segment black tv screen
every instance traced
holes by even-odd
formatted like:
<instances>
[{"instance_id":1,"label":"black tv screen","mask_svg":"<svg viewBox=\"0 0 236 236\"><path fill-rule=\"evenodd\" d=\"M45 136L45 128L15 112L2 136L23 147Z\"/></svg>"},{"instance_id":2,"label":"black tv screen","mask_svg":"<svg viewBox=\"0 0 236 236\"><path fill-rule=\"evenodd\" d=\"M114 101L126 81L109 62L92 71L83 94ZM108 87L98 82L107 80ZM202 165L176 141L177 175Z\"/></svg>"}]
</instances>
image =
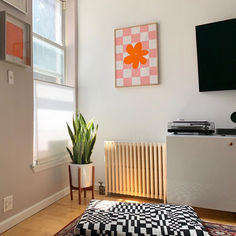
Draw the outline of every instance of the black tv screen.
<instances>
[{"instance_id":1,"label":"black tv screen","mask_svg":"<svg viewBox=\"0 0 236 236\"><path fill-rule=\"evenodd\" d=\"M197 47L198 63L199 85L199 91L208 91L225 90L229 90L236 89L236 18L232 19L213 23L196 26L196 35Z\"/></svg>"}]
</instances>

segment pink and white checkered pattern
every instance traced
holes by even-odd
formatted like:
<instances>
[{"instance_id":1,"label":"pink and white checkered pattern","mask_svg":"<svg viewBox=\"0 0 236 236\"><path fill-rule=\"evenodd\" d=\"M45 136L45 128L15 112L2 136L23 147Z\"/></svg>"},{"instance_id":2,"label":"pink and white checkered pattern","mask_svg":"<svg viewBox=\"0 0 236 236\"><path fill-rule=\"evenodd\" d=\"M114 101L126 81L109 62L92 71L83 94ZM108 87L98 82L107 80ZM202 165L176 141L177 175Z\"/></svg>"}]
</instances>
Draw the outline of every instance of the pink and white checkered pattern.
<instances>
[{"instance_id":1,"label":"pink and white checkered pattern","mask_svg":"<svg viewBox=\"0 0 236 236\"><path fill-rule=\"evenodd\" d=\"M158 84L158 66L157 43L157 24L151 24L138 26L120 29L115 30L115 54L116 82L115 80L116 87L130 87L135 86L154 85ZM130 55L126 52L126 48L130 43L134 47L138 42L142 42L142 50L147 50L148 54L144 56L147 60L146 64L139 63L138 69L134 69L131 64L124 64L124 58Z\"/></svg>"}]
</instances>

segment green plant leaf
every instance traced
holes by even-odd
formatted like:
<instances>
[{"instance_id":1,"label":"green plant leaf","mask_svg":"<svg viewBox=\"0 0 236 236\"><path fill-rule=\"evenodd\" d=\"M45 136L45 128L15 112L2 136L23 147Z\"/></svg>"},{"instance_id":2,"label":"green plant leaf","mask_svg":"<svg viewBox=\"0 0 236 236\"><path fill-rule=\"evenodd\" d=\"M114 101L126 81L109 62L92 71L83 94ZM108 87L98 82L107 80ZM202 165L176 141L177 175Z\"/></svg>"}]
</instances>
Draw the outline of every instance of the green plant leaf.
<instances>
[{"instance_id":1,"label":"green plant leaf","mask_svg":"<svg viewBox=\"0 0 236 236\"><path fill-rule=\"evenodd\" d=\"M86 122L82 114L80 113L79 119L81 124L85 129L86 126Z\"/></svg>"},{"instance_id":2,"label":"green plant leaf","mask_svg":"<svg viewBox=\"0 0 236 236\"><path fill-rule=\"evenodd\" d=\"M77 113L73 116L72 125L73 123L73 128L74 134L72 131L69 125L67 123L68 132L70 136L73 145L72 150L72 152L68 147L67 149L70 154L73 163L78 164L84 164L91 163L91 156L96 140L96 136L98 128L97 124L95 129L94 121L90 120L87 124L85 119L81 113Z\"/></svg>"},{"instance_id":3,"label":"green plant leaf","mask_svg":"<svg viewBox=\"0 0 236 236\"><path fill-rule=\"evenodd\" d=\"M68 132L70 136L72 143L73 144L75 144L75 140L74 135L69 125L68 126L68 122L67 124Z\"/></svg>"},{"instance_id":4,"label":"green plant leaf","mask_svg":"<svg viewBox=\"0 0 236 236\"><path fill-rule=\"evenodd\" d=\"M76 145L74 146L73 146L74 160L74 164L82 164L80 152L81 150L80 151L80 146Z\"/></svg>"},{"instance_id":5,"label":"green plant leaf","mask_svg":"<svg viewBox=\"0 0 236 236\"><path fill-rule=\"evenodd\" d=\"M71 151L67 146L66 148L67 150L73 163L74 163L73 155Z\"/></svg>"},{"instance_id":6,"label":"green plant leaf","mask_svg":"<svg viewBox=\"0 0 236 236\"><path fill-rule=\"evenodd\" d=\"M74 134L76 134L77 130L75 119L72 120L74 130Z\"/></svg>"}]
</instances>

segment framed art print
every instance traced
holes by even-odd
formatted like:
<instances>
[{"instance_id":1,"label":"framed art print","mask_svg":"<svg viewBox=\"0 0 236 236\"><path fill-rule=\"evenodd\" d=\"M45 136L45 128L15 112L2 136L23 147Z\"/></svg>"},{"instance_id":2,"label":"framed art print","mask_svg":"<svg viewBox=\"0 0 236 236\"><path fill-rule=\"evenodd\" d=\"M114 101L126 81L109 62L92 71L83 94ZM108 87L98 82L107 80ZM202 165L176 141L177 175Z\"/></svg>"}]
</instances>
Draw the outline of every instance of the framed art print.
<instances>
[{"instance_id":1,"label":"framed art print","mask_svg":"<svg viewBox=\"0 0 236 236\"><path fill-rule=\"evenodd\" d=\"M26 14L28 10L28 4L27 0L1 0L3 1L14 7L20 11Z\"/></svg>"},{"instance_id":2,"label":"framed art print","mask_svg":"<svg viewBox=\"0 0 236 236\"><path fill-rule=\"evenodd\" d=\"M1 12L0 13L0 59L12 63L23 66L31 66L31 44L30 29L30 25L12 16L5 11Z\"/></svg>"},{"instance_id":3,"label":"framed art print","mask_svg":"<svg viewBox=\"0 0 236 236\"><path fill-rule=\"evenodd\" d=\"M158 38L157 30L157 26L156 22L151 24L142 25L125 28L115 30L115 88L153 85L158 85L158 59L157 36Z\"/></svg>"}]
</instances>

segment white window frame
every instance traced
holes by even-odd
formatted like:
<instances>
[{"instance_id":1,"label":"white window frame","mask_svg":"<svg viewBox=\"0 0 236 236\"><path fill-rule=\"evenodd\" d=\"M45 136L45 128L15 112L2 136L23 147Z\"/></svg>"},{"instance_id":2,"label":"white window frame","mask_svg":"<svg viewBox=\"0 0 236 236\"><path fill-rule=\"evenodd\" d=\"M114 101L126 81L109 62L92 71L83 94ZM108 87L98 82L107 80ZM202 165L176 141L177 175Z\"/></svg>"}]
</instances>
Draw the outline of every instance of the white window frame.
<instances>
[{"instance_id":1,"label":"white window frame","mask_svg":"<svg viewBox=\"0 0 236 236\"><path fill-rule=\"evenodd\" d=\"M42 36L38 35L37 33L33 33L33 38L38 39L46 43L55 47L56 48L61 49L64 53L64 68L63 83L56 82L58 83L56 84L61 84L65 85L66 83L66 57L65 59L66 55L66 49L65 44L63 41L63 45L58 44L52 41L47 39ZM52 75L56 77L57 76L56 72L55 74L51 73L46 72L48 71L43 71L43 70L41 71L36 69L36 70L34 69L33 71L43 75L53 76ZM41 80L39 79L33 79L36 80ZM44 80L42 80L46 82L48 81ZM52 81L51 83L53 83Z\"/></svg>"},{"instance_id":2,"label":"white window frame","mask_svg":"<svg viewBox=\"0 0 236 236\"><path fill-rule=\"evenodd\" d=\"M65 1L63 0L56 0L54 1L61 2L62 6L62 45L59 44L44 37L34 32L32 32L33 39L34 38L38 39L57 48L63 50L64 54L64 68L63 85L67 86L66 85L66 81L67 83L66 76L66 54L65 37L65 12L66 8L65 5ZM47 74L47 72L46 71L42 71L45 72L41 74ZM33 79L36 80L40 80L38 79ZM35 72L34 68L33 71L34 72ZM51 75L53 74L49 74L49 76ZM55 76L58 74L54 74ZM48 81L42 80L46 82ZM56 84L60 84L62 83L58 83ZM37 72L40 73L40 71Z\"/></svg>"},{"instance_id":3,"label":"white window frame","mask_svg":"<svg viewBox=\"0 0 236 236\"><path fill-rule=\"evenodd\" d=\"M48 83L55 84L59 86L63 86L73 88L75 89L74 94L75 100L76 98L76 91L75 87L69 86L65 84L67 84L66 71L66 59L65 32L65 9L66 11L65 4L65 0L54 0L62 3L62 45L61 45L42 36L34 32L32 32L32 37L40 40L57 48L63 50L64 54L64 68L63 83L59 83L57 82L55 83L44 80L36 79L34 77L34 81L42 81L46 83ZM67 163L69 163L71 160L69 156L70 155L63 156L59 156L57 155L46 158L39 160L35 159L35 154L33 158L33 161L32 168L34 172L37 172L50 168ZM34 151L34 155L37 151L36 149L38 147L34 147ZM47 75L47 71L43 71L42 75L45 74ZM33 72L37 72L39 73L41 72L33 69ZM37 132L35 135L36 141L37 143ZM51 72L48 76L53 75ZM33 120L35 122L37 118ZM54 74L55 76L58 74ZM34 113L35 115L35 111L34 109ZM37 125L37 123L33 125ZM34 97L35 99L35 94ZM35 128L34 131L35 133Z\"/></svg>"}]
</instances>

